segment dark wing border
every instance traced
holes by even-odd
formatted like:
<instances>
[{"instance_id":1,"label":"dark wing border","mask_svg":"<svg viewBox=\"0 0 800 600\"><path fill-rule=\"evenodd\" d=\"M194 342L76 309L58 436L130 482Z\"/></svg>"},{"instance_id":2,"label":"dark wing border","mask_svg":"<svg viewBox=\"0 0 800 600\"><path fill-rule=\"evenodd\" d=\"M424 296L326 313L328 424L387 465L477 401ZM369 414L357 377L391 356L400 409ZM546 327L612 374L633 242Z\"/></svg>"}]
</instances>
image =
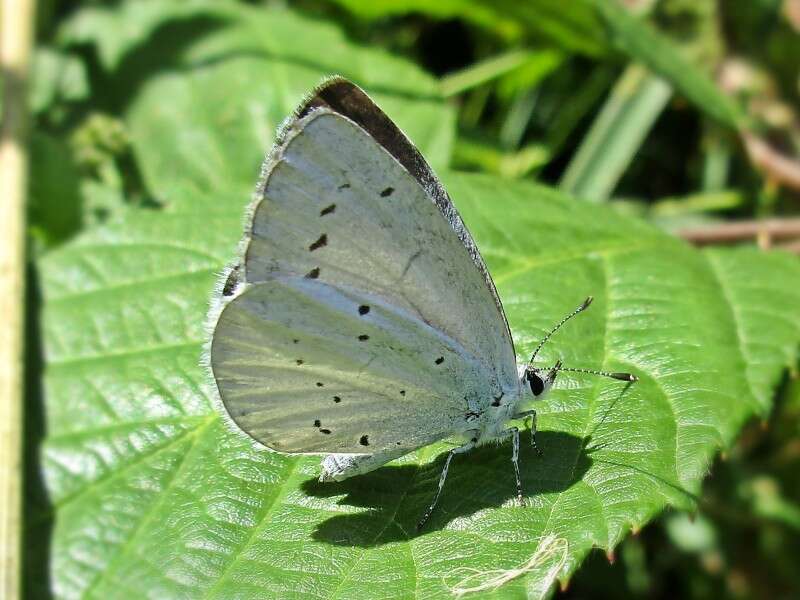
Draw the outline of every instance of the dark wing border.
<instances>
[{"instance_id":1,"label":"dark wing border","mask_svg":"<svg viewBox=\"0 0 800 600\"><path fill-rule=\"evenodd\" d=\"M460 240L483 277L505 326L509 341L514 351L513 339L505 313L492 278L472 237L440 181L419 151L408 138L362 89L348 80L337 76L324 81L312 93L296 110L292 123L319 108L324 107L353 121L365 130L416 179L431 198Z\"/></svg>"}]
</instances>

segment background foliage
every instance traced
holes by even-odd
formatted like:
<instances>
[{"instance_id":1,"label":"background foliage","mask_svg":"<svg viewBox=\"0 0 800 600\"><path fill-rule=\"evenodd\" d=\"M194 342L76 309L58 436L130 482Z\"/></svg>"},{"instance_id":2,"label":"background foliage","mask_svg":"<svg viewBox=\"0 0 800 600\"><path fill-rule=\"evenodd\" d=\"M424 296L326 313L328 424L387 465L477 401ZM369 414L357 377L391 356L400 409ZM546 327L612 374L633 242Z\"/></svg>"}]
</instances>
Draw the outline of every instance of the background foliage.
<instances>
[{"instance_id":1,"label":"background foliage","mask_svg":"<svg viewBox=\"0 0 800 600\"><path fill-rule=\"evenodd\" d=\"M790 164L797 153L797 9L795 1L705 2L508 1L322 0L283 3L135 1L105 3L54 1L41 3L35 73L29 226L32 251L27 429L26 582L30 596L130 596L145 590L159 596L361 595L448 596L442 577L459 566L511 569L535 552L538 536L555 531L571 544L560 578L568 596L790 597L798 592L794 570L800 531L800 388L793 377L800 334L800 269L794 256L745 248L696 250L668 235L684 227L766 215L781 220L796 212L797 191L776 155ZM547 358L637 371L643 381L623 394L612 384L568 377L542 410L544 460L524 455L528 508L512 508L508 447L483 449L455 466L439 513L423 536L412 525L430 497L445 444L427 449L386 470L333 487L314 486L315 460L296 460L260 451L221 424L197 360L204 336L202 320L214 273L228 260L239 236L241 212L276 126L324 75L340 73L364 85L442 174L446 184L491 267L522 354L565 309L591 291L599 298L589 315L557 339ZM542 596L544 568L499 589L499 597ZM766 162L753 152L759 141L771 149ZM725 460L709 464L721 448Z\"/></svg>"}]
</instances>

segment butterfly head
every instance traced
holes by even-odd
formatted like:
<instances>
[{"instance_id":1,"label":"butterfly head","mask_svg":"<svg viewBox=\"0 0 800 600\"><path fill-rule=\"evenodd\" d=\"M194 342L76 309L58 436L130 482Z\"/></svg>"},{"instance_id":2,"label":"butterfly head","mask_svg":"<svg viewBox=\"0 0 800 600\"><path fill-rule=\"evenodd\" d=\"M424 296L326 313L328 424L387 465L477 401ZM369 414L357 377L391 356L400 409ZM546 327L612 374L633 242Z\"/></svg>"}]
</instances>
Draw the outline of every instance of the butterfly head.
<instances>
[{"instance_id":1,"label":"butterfly head","mask_svg":"<svg viewBox=\"0 0 800 600\"><path fill-rule=\"evenodd\" d=\"M554 367L545 370L537 368L530 365L526 366L523 375L523 386L528 386L535 400L541 397L552 387L558 373L562 366L559 360Z\"/></svg>"},{"instance_id":2,"label":"butterfly head","mask_svg":"<svg viewBox=\"0 0 800 600\"><path fill-rule=\"evenodd\" d=\"M560 321L544 336L535 349L527 365L519 366L523 388L529 387L534 399L541 398L552 386L559 371L568 371L598 375L630 382L638 381L636 376L625 372L611 372L589 369L563 367L560 360L552 367L546 368L534 367L533 363L542 347L550 338L556 332L569 320L589 307L593 300L590 295L584 302Z\"/></svg>"}]
</instances>

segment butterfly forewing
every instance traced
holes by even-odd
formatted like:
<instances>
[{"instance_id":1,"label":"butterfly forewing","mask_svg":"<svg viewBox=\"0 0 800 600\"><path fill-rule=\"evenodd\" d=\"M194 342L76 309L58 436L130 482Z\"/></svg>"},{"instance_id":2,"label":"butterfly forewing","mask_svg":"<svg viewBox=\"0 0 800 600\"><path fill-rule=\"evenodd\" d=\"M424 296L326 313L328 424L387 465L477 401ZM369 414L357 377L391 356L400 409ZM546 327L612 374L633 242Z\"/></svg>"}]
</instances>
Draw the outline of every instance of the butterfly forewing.
<instances>
[{"instance_id":1,"label":"butterfly forewing","mask_svg":"<svg viewBox=\"0 0 800 600\"><path fill-rule=\"evenodd\" d=\"M465 248L428 194L410 174L360 127L340 115L320 109L300 121L294 135L290 134L281 157L267 178L261 204L256 208L246 259L246 281L255 283L278 271L313 275L324 281L348 283L359 289L378 291L457 340L487 363L487 369L515 366L510 340L502 334L506 329L481 273L477 270Z\"/></svg>"}]
</instances>

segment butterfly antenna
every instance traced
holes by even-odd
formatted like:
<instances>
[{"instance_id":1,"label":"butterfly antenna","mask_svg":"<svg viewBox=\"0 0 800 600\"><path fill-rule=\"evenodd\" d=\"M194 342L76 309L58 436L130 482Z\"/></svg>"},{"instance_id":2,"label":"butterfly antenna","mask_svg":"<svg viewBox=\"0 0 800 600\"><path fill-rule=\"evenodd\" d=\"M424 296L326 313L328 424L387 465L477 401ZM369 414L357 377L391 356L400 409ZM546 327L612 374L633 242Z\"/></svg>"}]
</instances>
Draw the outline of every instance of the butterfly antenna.
<instances>
[{"instance_id":1,"label":"butterfly antenna","mask_svg":"<svg viewBox=\"0 0 800 600\"><path fill-rule=\"evenodd\" d=\"M630 373L624 372L610 372L598 370L578 368L557 367L557 370L561 371L582 373L602 376L624 381L634 382L638 381L638 377Z\"/></svg>"},{"instance_id":2,"label":"butterfly antenna","mask_svg":"<svg viewBox=\"0 0 800 600\"><path fill-rule=\"evenodd\" d=\"M531 366L535 358L542 347L555 332L569 320L590 306L593 300L593 296L589 296L582 304L564 318L551 329L551 331L544 336L534 351L529 362ZM564 371L568 369L560 369Z\"/></svg>"}]
</instances>

